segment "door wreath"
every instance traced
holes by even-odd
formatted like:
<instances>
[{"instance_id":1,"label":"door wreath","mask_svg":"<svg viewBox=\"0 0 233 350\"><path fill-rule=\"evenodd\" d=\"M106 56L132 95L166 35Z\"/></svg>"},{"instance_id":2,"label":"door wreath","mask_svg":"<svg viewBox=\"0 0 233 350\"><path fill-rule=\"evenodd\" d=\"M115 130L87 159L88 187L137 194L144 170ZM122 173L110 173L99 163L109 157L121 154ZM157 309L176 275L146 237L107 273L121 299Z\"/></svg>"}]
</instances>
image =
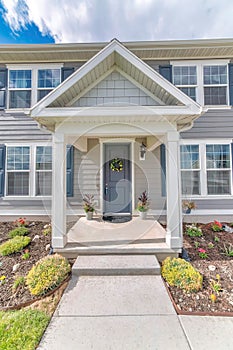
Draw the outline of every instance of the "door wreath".
<instances>
[{"instance_id":1,"label":"door wreath","mask_svg":"<svg viewBox=\"0 0 233 350\"><path fill-rule=\"evenodd\" d=\"M111 170L115 172L121 172L123 169L123 163L122 159L118 158L113 158L115 159L111 160L110 165Z\"/></svg>"}]
</instances>

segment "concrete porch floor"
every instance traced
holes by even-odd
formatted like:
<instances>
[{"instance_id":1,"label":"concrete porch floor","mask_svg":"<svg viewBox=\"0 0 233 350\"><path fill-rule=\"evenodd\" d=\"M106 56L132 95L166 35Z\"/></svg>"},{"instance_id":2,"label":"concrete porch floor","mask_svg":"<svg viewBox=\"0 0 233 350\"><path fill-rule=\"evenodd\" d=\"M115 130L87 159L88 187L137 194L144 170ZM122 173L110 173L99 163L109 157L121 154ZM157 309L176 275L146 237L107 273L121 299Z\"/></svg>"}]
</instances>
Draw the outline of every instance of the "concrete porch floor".
<instances>
[{"instance_id":1,"label":"concrete porch floor","mask_svg":"<svg viewBox=\"0 0 233 350\"><path fill-rule=\"evenodd\" d=\"M100 254L155 254L159 261L168 255L173 256L177 256L178 252L170 249L166 243L166 231L152 216L145 220L142 220L138 217L133 217L131 221L123 223L112 223L104 221L97 217L90 221L87 220L82 216L68 232L68 241L65 247L56 249L54 250L70 258L74 258L82 254L93 255Z\"/></svg>"}]
</instances>

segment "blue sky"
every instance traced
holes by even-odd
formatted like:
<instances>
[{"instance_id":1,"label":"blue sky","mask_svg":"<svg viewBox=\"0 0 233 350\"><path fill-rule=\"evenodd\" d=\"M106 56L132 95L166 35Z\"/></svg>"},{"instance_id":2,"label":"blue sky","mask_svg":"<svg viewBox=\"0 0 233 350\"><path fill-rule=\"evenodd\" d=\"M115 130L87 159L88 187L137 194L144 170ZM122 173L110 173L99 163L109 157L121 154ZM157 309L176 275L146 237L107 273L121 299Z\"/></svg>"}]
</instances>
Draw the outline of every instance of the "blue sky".
<instances>
[{"instance_id":1,"label":"blue sky","mask_svg":"<svg viewBox=\"0 0 233 350\"><path fill-rule=\"evenodd\" d=\"M233 23L232 19L233 9L233 0L227 0L111 0L0 0L0 44L11 43L50 43L111 41L112 37L124 41L183 39L216 38L233 38Z\"/></svg>"},{"instance_id":2,"label":"blue sky","mask_svg":"<svg viewBox=\"0 0 233 350\"><path fill-rule=\"evenodd\" d=\"M49 35L42 35L38 28L34 23L28 24L26 28L22 28L18 31L14 32L9 25L3 18L5 10L4 9L1 3L0 4L0 17L1 15L0 24L0 44L4 44L35 43L53 43L54 41L53 37Z\"/></svg>"}]
</instances>

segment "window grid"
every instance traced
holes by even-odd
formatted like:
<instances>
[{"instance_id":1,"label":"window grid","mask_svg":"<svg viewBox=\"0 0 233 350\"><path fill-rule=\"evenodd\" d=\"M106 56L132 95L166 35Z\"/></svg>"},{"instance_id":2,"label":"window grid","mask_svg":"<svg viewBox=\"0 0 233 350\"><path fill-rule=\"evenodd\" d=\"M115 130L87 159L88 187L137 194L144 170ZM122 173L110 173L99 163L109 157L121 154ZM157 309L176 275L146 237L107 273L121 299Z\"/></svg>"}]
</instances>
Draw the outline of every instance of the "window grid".
<instances>
[{"instance_id":1,"label":"window grid","mask_svg":"<svg viewBox=\"0 0 233 350\"><path fill-rule=\"evenodd\" d=\"M188 152L191 150L190 146L194 146L194 144L189 144L181 145L180 151L181 167L181 179L182 195L201 196L207 196L232 195L232 183L231 179L232 175L232 160L231 149L230 144L224 143L215 143L211 144L203 142L199 143L199 144L199 159L200 189L200 193L189 193L189 191L185 190L185 186L189 185L189 188L195 188L198 180L198 176L192 175L195 174L195 170L186 168L182 170L183 165L182 164L182 147L186 148ZM187 178L194 183L190 184L187 182ZM192 160L192 154L190 158Z\"/></svg>"},{"instance_id":2,"label":"window grid","mask_svg":"<svg viewBox=\"0 0 233 350\"><path fill-rule=\"evenodd\" d=\"M51 195L52 193L52 147L50 146L37 146L36 149L36 163L35 170L36 168L35 187L35 192L36 196L43 196Z\"/></svg>"},{"instance_id":3,"label":"window grid","mask_svg":"<svg viewBox=\"0 0 233 350\"><path fill-rule=\"evenodd\" d=\"M202 105L212 106L229 105L229 98L228 75L228 60L216 60L214 61L195 61L179 62L175 61L171 63L173 67L173 83L182 91L187 94L194 99L194 92L193 87L195 89L195 93L196 101ZM195 86L189 85L178 85L183 81L178 78L176 80L176 69L181 67L190 67L192 66L196 66L197 81Z\"/></svg>"},{"instance_id":4,"label":"window grid","mask_svg":"<svg viewBox=\"0 0 233 350\"><path fill-rule=\"evenodd\" d=\"M231 192L230 184L231 180L231 175L230 152L230 145L212 145L206 144L206 157L207 179L207 194L230 194Z\"/></svg>"},{"instance_id":5,"label":"window grid","mask_svg":"<svg viewBox=\"0 0 233 350\"><path fill-rule=\"evenodd\" d=\"M52 186L52 146L42 145L8 145L6 153L6 175L5 190L6 196L25 197L51 196Z\"/></svg>"},{"instance_id":6,"label":"window grid","mask_svg":"<svg viewBox=\"0 0 233 350\"><path fill-rule=\"evenodd\" d=\"M197 73L196 66L174 66L173 69L173 83L183 92L194 100L196 100L196 96L197 78Z\"/></svg>"},{"instance_id":7,"label":"window grid","mask_svg":"<svg viewBox=\"0 0 233 350\"><path fill-rule=\"evenodd\" d=\"M38 70L37 89L38 87L37 96L37 101L41 100L44 97L51 91L60 84L61 80L61 73L60 69L40 69Z\"/></svg>"},{"instance_id":8,"label":"window grid","mask_svg":"<svg viewBox=\"0 0 233 350\"><path fill-rule=\"evenodd\" d=\"M61 83L61 70L62 64L34 65L33 64L29 66L23 65L8 65L8 79L9 83L8 85L7 104L8 108L13 109L20 109L29 108L45 96L57 86ZM39 77L39 71L41 71L40 76L40 80ZM40 82L38 85L38 78ZM43 76L43 72L45 73Z\"/></svg>"},{"instance_id":9,"label":"window grid","mask_svg":"<svg viewBox=\"0 0 233 350\"><path fill-rule=\"evenodd\" d=\"M199 149L199 145L181 145L180 148L180 158L181 174L182 194L187 195L199 195L200 193L200 170Z\"/></svg>"},{"instance_id":10,"label":"window grid","mask_svg":"<svg viewBox=\"0 0 233 350\"><path fill-rule=\"evenodd\" d=\"M28 196L30 192L30 146L11 146L7 148L7 158L6 163L7 161L6 171L7 195L21 196L22 195Z\"/></svg>"}]
</instances>

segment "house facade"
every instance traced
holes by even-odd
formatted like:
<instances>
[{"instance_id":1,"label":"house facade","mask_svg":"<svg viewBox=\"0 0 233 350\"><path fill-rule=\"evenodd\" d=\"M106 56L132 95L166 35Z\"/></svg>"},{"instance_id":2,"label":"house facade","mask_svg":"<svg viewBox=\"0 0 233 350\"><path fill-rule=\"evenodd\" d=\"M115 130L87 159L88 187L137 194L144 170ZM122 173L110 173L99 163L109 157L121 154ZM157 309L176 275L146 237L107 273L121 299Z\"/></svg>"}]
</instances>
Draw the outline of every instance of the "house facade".
<instances>
[{"instance_id":1,"label":"house facade","mask_svg":"<svg viewBox=\"0 0 233 350\"><path fill-rule=\"evenodd\" d=\"M233 40L207 40L121 43L115 39L109 43L29 45L0 45L0 216L52 216L53 228L53 247L64 247L66 243L66 225L69 217L76 217L82 213L82 196L88 192L95 196L98 213L106 217L114 215L136 215L137 198L145 189L150 197L150 213L159 218L165 216L167 221L167 244L176 251L182 247L182 210L181 201L185 199L195 201L197 209L191 214L195 221L202 220L211 215L219 219L233 215L232 173L233 97Z\"/></svg>"}]
</instances>

